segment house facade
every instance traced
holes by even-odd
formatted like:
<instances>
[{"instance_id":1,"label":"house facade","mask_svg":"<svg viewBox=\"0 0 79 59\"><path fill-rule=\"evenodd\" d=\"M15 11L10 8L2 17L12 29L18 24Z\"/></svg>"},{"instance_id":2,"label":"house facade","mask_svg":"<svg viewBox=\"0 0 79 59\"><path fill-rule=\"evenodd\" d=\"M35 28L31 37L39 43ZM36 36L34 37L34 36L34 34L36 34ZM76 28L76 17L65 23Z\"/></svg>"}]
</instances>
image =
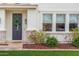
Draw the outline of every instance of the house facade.
<instances>
[{"instance_id":1,"label":"house facade","mask_svg":"<svg viewBox=\"0 0 79 59\"><path fill-rule=\"evenodd\" d=\"M3 3L1 4L0 5L0 41L6 41L4 42L9 41L16 42L20 41L30 44L28 43L32 43L27 37L30 32L34 30L41 30L45 31L48 35L53 36L55 36L61 44L62 43L67 43L71 42L71 37L70 35L73 27L74 28L79 27L79 4L75 3L69 3L71 4L65 3L67 4L61 3L48 3L32 4L18 4L20 3L13 4L9 4Z\"/></svg>"}]
</instances>

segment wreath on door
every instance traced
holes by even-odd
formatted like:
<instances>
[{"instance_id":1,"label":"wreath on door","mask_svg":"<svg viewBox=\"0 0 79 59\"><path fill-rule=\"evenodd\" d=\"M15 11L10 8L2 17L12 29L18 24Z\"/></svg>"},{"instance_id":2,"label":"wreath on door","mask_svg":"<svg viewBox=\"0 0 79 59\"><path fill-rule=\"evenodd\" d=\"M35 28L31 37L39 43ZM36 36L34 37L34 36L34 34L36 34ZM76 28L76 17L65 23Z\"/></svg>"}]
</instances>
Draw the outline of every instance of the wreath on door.
<instances>
[{"instance_id":1,"label":"wreath on door","mask_svg":"<svg viewBox=\"0 0 79 59\"><path fill-rule=\"evenodd\" d=\"M14 25L17 29L18 30L20 25L21 25L20 21L17 19L15 20L14 21Z\"/></svg>"},{"instance_id":2,"label":"wreath on door","mask_svg":"<svg viewBox=\"0 0 79 59\"><path fill-rule=\"evenodd\" d=\"M17 18L14 22L14 26L16 26L20 25L20 22Z\"/></svg>"}]
</instances>

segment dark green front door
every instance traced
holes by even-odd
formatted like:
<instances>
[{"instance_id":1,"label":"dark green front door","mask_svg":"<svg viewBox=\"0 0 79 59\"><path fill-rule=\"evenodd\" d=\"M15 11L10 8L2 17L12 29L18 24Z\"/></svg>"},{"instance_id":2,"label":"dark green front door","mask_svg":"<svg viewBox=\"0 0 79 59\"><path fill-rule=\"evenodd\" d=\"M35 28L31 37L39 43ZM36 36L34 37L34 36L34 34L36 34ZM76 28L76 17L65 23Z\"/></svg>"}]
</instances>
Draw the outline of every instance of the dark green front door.
<instances>
[{"instance_id":1,"label":"dark green front door","mask_svg":"<svg viewBox=\"0 0 79 59\"><path fill-rule=\"evenodd\" d=\"M12 16L12 39L15 40L22 40L22 14L20 13L14 13Z\"/></svg>"}]
</instances>

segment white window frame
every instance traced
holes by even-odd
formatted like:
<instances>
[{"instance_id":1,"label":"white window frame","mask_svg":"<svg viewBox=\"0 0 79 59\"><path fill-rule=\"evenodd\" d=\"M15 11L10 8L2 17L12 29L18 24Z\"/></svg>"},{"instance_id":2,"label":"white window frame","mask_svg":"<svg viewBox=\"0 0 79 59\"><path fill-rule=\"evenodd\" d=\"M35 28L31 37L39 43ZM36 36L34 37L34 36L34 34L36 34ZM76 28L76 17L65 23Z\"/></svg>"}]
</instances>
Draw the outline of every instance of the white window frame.
<instances>
[{"instance_id":1,"label":"white window frame","mask_svg":"<svg viewBox=\"0 0 79 59\"><path fill-rule=\"evenodd\" d=\"M51 12L47 11L48 12L45 11L44 13L44 11L40 13L41 19L40 17L41 21L40 19L41 23L41 28L43 31L43 14L52 14L52 31L46 31L46 33L71 33L69 30L69 15L72 14L79 14L79 12L77 11L49 11ZM56 14L65 14L66 19L65 20L65 31L56 31ZM78 26L79 28L79 23Z\"/></svg>"},{"instance_id":2,"label":"white window frame","mask_svg":"<svg viewBox=\"0 0 79 59\"><path fill-rule=\"evenodd\" d=\"M52 31L44 31L47 32L52 32L53 30L53 14L51 13L43 13L42 17L45 15L43 14L47 14L52 15ZM43 29L43 23L42 24L42 31ZM42 21L43 22L44 18Z\"/></svg>"},{"instance_id":3,"label":"white window frame","mask_svg":"<svg viewBox=\"0 0 79 59\"><path fill-rule=\"evenodd\" d=\"M52 14L52 31L44 31L46 32L50 32L48 33L53 32L53 13L49 12L42 12L41 15L41 28L43 31L43 14Z\"/></svg>"},{"instance_id":4,"label":"white window frame","mask_svg":"<svg viewBox=\"0 0 79 59\"><path fill-rule=\"evenodd\" d=\"M65 24L65 28L66 26L66 14L62 13L62 15L65 15L65 23L64 21ZM64 31L55 31L58 32L65 32L66 31L66 27ZM55 15L57 16L58 14ZM60 12L59 14L61 14ZM57 21L57 19L55 20ZM57 22L55 23L57 24ZM57 17L56 17L56 18L57 18Z\"/></svg>"},{"instance_id":5,"label":"white window frame","mask_svg":"<svg viewBox=\"0 0 79 59\"><path fill-rule=\"evenodd\" d=\"M71 14L78 15L79 15L79 13L70 13L69 16L69 18ZM78 19L77 27L79 28L79 21ZM70 31L69 31L70 33L72 32ZM69 21L70 21L70 20L69 19ZM70 22L69 23L70 25Z\"/></svg>"}]
</instances>

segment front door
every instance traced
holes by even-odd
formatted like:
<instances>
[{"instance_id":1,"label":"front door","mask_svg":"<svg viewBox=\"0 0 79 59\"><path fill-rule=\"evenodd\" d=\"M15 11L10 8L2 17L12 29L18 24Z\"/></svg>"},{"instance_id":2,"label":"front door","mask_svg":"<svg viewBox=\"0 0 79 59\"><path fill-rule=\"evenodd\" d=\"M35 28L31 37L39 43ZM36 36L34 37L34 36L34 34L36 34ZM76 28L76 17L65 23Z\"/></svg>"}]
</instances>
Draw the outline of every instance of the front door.
<instances>
[{"instance_id":1,"label":"front door","mask_svg":"<svg viewBox=\"0 0 79 59\"><path fill-rule=\"evenodd\" d=\"M12 39L15 40L22 40L22 14L20 13L13 13L12 18Z\"/></svg>"}]
</instances>

